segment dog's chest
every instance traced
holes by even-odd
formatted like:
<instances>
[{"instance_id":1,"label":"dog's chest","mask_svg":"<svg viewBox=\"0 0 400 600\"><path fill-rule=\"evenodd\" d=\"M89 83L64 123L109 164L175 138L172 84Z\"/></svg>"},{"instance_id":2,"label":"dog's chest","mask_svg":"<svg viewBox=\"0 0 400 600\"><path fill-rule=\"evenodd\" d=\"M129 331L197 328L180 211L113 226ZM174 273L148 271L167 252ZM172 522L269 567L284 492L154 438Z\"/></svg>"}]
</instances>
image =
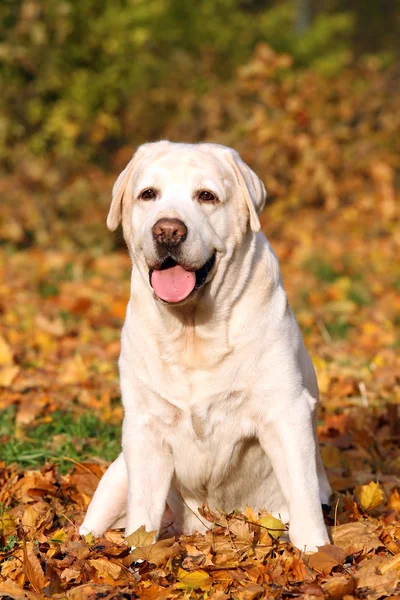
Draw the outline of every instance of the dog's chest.
<instances>
[{"instance_id":1,"label":"dog's chest","mask_svg":"<svg viewBox=\"0 0 400 600\"><path fill-rule=\"evenodd\" d=\"M179 483L183 484L186 488L200 493L207 488L217 486L226 474L227 466L232 464L233 456L240 451L240 442L253 434L253 424L245 408L246 400L244 393L236 392L206 407L194 406L180 412L180 417L176 421L174 426L164 429L165 439L172 451L176 476Z\"/></svg>"}]
</instances>

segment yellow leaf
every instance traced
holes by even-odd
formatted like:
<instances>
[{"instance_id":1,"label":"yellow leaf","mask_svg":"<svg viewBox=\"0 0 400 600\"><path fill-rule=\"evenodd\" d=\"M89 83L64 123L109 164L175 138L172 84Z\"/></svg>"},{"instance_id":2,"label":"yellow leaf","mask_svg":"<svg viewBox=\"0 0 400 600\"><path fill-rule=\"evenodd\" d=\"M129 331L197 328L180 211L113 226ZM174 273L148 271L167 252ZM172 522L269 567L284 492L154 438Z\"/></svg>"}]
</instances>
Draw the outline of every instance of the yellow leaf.
<instances>
[{"instance_id":1,"label":"yellow leaf","mask_svg":"<svg viewBox=\"0 0 400 600\"><path fill-rule=\"evenodd\" d=\"M207 572L200 570L189 572L179 567L178 573L178 577L179 581L176 585L176 588L181 589L185 589L189 588L194 589L206 589L210 588L212 583L212 579Z\"/></svg>"},{"instance_id":2,"label":"yellow leaf","mask_svg":"<svg viewBox=\"0 0 400 600\"><path fill-rule=\"evenodd\" d=\"M11 349L8 343L4 338L5 337L0 336L0 365L12 365L13 363L13 354Z\"/></svg>"},{"instance_id":3,"label":"yellow leaf","mask_svg":"<svg viewBox=\"0 0 400 600\"><path fill-rule=\"evenodd\" d=\"M148 546L154 543L155 537L157 531L153 531L147 532L144 526L141 527L126 537L125 541L128 546L140 547L144 546Z\"/></svg>"},{"instance_id":4,"label":"yellow leaf","mask_svg":"<svg viewBox=\"0 0 400 600\"><path fill-rule=\"evenodd\" d=\"M97 577L101 578L105 582L109 584L113 585L113 582L117 580L121 573L122 567L106 558L88 559L88 564L96 570Z\"/></svg>"},{"instance_id":5,"label":"yellow leaf","mask_svg":"<svg viewBox=\"0 0 400 600\"><path fill-rule=\"evenodd\" d=\"M383 501L383 492L379 485L379 483L371 481L368 485L359 486L356 490L356 495L359 501L361 507L363 511L367 512L372 510L379 506Z\"/></svg>"},{"instance_id":6,"label":"yellow leaf","mask_svg":"<svg viewBox=\"0 0 400 600\"><path fill-rule=\"evenodd\" d=\"M9 365L10 366L5 366L1 368L0 369L0 387L7 387L11 385L15 378L18 374L20 370L20 367L16 365L15 366Z\"/></svg>"},{"instance_id":7,"label":"yellow leaf","mask_svg":"<svg viewBox=\"0 0 400 600\"><path fill-rule=\"evenodd\" d=\"M58 379L60 384L64 385L68 385L82 383L86 381L88 377L88 373L87 368L81 356L76 354L75 356L63 362L63 367L61 371ZM52 337L50 338L52 343L53 343Z\"/></svg>"},{"instance_id":8,"label":"yellow leaf","mask_svg":"<svg viewBox=\"0 0 400 600\"><path fill-rule=\"evenodd\" d=\"M83 536L83 537L85 541L89 546L95 543L95 538L91 532L88 533ZM89 502L88 503L89 505Z\"/></svg>"},{"instance_id":9,"label":"yellow leaf","mask_svg":"<svg viewBox=\"0 0 400 600\"><path fill-rule=\"evenodd\" d=\"M267 529L270 536L274 539L278 539L286 529L284 524L278 519L269 514L263 516L258 520L259 524Z\"/></svg>"},{"instance_id":10,"label":"yellow leaf","mask_svg":"<svg viewBox=\"0 0 400 600\"><path fill-rule=\"evenodd\" d=\"M4 535L7 535L13 531L15 527L14 521L10 514L6 512L1 513L3 514L0 513L0 530L2 530Z\"/></svg>"},{"instance_id":11,"label":"yellow leaf","mask_svg":"<svg viewBox=\"0 0 400 600\"><path fill-rule=\"evenodd\" d=\"M243 513L247 520L252 522L257 523L258 519L258 518L256 514L253 510L247 504Z\"/></svg>"},{"instance_id":12,"label":"yellow leaf","mask_svg":"<svg viewBox=\"0 0 400 600\"><path fill-rule=\"evenodd\" d=\"M57 542L64 542L66 538L66 534L63 528L62 528L58 530L51 536L50 541Z\"/></svg>"}]
</instances>

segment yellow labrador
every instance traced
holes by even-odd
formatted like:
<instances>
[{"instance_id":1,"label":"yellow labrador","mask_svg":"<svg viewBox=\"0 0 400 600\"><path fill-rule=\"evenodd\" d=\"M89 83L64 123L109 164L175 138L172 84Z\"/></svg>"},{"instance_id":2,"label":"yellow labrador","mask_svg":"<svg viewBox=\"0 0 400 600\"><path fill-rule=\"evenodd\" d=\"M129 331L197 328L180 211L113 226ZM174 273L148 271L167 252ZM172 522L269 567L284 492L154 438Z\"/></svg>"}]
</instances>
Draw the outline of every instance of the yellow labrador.
<instances>
[{"instance_id":1,"label":"yellow labrador","mask_svg":"<svg viewBox=\"0 0 400 600\"><path fill-rule=\"evenodd\" d=\"M282 284L278 261L260 227L258 214L265 205L265 186L234 150L217 144L180 144L164 141L142 145L115 183L107 225L113 231L121 221L133 264L130 299L122 335L119 365L124 412L121 454L104 474L79 532L100 535L109 527L126 525L127 535L145 524L146 530L159 530L166 505L172 510L175 530L187 533L205 528L196 509L204 503L223 510L244 509L246 504L256 510L265 508L289 523L289 536L295 547L312 551L329 541L320 505L329 501L331 491L323 468L316 435L317 385L314 371Z\"/></svg>"}]
</instances>

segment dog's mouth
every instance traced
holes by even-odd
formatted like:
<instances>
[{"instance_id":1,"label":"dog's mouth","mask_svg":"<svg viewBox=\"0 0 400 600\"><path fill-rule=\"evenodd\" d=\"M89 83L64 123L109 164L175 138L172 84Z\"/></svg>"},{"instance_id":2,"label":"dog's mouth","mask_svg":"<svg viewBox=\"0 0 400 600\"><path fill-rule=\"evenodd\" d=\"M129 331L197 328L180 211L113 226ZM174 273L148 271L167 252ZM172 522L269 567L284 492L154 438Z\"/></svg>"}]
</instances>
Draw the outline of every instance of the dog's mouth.
<instances>
[{"instance_id":1,"label":"dog's mouth","mask_svg":"<svg viewBox=\"0 0 400 600\"><path fill-rule=\"evenodd\" d=\"M206 282L207 278L215 263L216 257L215 251L202 267L196 270L186 268L181 265L171 257L166 258L159 269L151 268L149 271L149 282L158 298L168 303L176 303L181 302L186 299L196 290L200 289Z\"/></svg>"}]
</instances>

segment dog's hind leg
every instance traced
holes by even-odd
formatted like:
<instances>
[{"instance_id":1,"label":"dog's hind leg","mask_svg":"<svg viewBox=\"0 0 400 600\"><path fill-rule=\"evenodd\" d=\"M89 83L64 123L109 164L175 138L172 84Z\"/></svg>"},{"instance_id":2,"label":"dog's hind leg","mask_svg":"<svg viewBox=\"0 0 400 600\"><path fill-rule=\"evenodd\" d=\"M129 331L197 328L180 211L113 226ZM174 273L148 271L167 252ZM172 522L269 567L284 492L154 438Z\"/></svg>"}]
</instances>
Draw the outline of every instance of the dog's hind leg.
<instances>
[{"instance_id":1,"label":"dog's hind leg","mask_svg":"<svg viewBox=\"0 0 400 600\"><path fill-rule=\"evenodd\" d=\"M84 535L91 533L95 536L101 535L108 529L112 527L123 527L127 506L128 478L125 460L122 452L115 461L110 466L105 473L100 481L96 491L90 504L84 520L79 529L79 534Z\"/></svg>"}]
</instances>

